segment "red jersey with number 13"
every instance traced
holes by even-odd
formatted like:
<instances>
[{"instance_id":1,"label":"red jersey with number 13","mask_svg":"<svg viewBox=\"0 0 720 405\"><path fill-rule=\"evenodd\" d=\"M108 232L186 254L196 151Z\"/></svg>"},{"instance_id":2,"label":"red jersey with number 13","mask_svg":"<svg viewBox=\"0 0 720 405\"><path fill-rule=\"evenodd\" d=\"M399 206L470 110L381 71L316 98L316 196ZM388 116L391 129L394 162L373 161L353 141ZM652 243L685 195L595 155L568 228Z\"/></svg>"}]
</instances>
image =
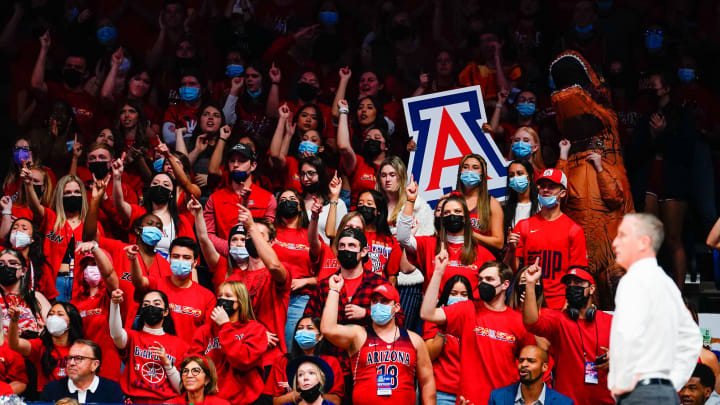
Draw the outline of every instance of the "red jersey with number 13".
<instances>
[{"instance_id":1,"label":"red jersey with number 13","mask_svg":"<svg viewBox=\"0 0 720 405\"><path fill-rule=\"evenodd\" d=\"M416 400L415 388L416 356L416 351L406 329L398 327L400 337L394 342L386 342L377 335L372 327L366 328L367 337L359 352L354 355L351 360L351 368L354 378L353 405L387 405L414 404ZM390 377L388 384L390 395L378 395L378 375L386 375Z\"/></svg>"}]
</instances>

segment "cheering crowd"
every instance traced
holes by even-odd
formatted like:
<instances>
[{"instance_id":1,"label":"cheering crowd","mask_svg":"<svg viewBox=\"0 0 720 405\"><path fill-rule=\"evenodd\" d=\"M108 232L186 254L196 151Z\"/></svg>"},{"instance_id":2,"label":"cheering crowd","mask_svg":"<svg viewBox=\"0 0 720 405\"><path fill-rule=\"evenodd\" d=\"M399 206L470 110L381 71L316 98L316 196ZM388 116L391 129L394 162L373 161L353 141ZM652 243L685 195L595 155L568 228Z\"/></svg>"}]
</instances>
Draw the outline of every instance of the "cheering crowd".
<instances>
[{"instance_id":1,"label":"cheering crowd","mask_svg":"<svg viewBox=\"0 0 720 405\"><path fill-rule=\"evenodd\" d=\"M697 317L681 296L692 258L684 239L696 233L712 248L720 248L711 148L720 128L714 77L702 75L719 49L720 2L577 0L518 0L499 5L477 0L336 1L256 0L31 0L5 3L0 46L11 81L5 138L11 148L0 201L0 309L0 394L59 403L298 404L565 404L720 403L720 365L715 354L701 343ZM406 164L417 143L408 135L401 99L474 85L481 86L488 121L482 127L508 161L506 196L501 202L489 194L487 159L476 153L458 158L456 187L432 207L422 198Z\"/></svg>"}]
</instances>

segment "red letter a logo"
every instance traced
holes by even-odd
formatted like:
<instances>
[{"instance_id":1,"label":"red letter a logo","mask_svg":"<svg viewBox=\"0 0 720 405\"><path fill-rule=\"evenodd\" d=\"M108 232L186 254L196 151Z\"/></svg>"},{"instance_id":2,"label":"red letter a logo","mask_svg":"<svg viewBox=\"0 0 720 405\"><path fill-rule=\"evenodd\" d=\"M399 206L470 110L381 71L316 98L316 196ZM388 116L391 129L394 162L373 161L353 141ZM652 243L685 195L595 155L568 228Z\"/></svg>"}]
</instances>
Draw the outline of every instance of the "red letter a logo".
<instances>
[{"instance_id":1,"label":"red letter a logo","mask_svg":"<svg viewBox=\"0 0 720 405\"><path fill-rule=\"evenodd\" d=\"M426 191L438 189L441 178L442 170L447 167L457 166L463 156L472 153L472 151L445 108L443 108L441 120L437 138L437 142L434 156L430 180ZM456 145L461 155L447 159L445 158L448 145L449 138L452 138L452 142Z\"/></svg>"}]
</instances>

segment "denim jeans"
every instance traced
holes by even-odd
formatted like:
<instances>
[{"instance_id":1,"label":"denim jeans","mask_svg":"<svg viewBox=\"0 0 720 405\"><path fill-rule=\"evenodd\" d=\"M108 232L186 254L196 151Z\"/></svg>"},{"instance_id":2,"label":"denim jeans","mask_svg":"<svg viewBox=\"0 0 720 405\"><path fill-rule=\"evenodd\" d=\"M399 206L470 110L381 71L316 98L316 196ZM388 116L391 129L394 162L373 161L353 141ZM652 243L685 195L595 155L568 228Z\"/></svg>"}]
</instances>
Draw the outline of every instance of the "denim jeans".
<instances>
[{"instance_id":1,"label":"denim jeans","mask_svg":"<svg viewBox=\"0 0 720 405\"><path fill-rule=\"evenodd\" d=\"M436 402L437 405L455 405L456 401L456 395L438 390L436 394L437 399Z\"/></svg>"},{"instance_id":2,"label":"denim jeans","mask_svg":"<svg viewBox=\"0 0 720 405\"><path fill-rule=\"evenodd\" d=\"M72 298L73 282L73 276L71 271L69 277L63 276L58 276L56 279L56 289L59 294L56 299L59 302L70 302Z\"/></svg>"},{"instance_id":3,"label":"denim jeans","mask_svg":"<svg viewBox=\"0 0 720 405\"><path fill-rule=\"evenodd\" d=\"M309 295L291 295L290 297L285 328L285 336L288 353L291 349L294 336L294 332L297 324L302 317L309 299Z\"/></svg>"}]
</instances>

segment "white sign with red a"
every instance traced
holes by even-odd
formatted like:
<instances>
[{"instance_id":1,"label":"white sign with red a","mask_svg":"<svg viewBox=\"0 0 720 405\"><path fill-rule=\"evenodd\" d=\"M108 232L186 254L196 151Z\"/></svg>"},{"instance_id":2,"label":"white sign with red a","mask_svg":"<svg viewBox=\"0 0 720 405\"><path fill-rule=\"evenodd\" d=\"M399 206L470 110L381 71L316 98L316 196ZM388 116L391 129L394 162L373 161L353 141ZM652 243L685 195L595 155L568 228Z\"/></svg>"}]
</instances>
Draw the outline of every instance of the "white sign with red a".
<instances>
[{"instance_id":1,"label":"white sign with red a","mask_svg":"<svg viewBox=\"0 0 720 405\"><path fill-rule=\"evenodd\" d=\"M504 200L506 192L507 162L490 135L483 132L481 127L487 120L480 85L403 99L403 103L409 134L415 141L417 146L415 151L410 154L409 169L418 183L419 194L433 207L442 196L454 190L457 182L458 166L462 157L471 153L479 154L485 158L488 166L486 176L489 193L499 200Z\"/></svg>"}]
</instances>

